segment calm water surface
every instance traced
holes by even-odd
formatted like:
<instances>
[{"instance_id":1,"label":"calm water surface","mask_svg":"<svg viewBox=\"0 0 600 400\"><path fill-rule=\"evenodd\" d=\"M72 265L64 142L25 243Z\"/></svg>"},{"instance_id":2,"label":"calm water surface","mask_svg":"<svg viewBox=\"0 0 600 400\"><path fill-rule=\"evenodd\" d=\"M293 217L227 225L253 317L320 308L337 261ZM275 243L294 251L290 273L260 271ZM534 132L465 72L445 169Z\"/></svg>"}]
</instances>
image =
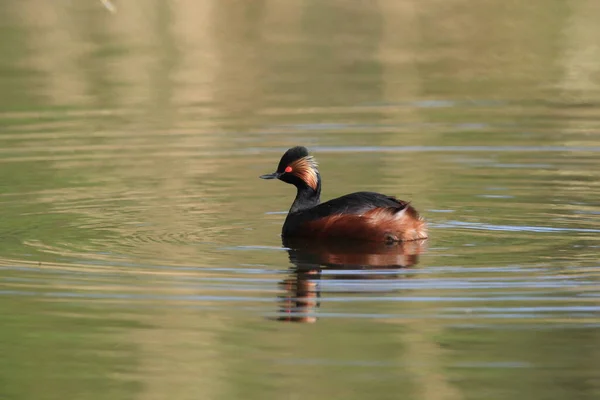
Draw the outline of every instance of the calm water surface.
<instances>
[{"instance_id":1,"label":"calm water surface","mask_svg":"<svg viewBox=\"0 0 600 400\"><path fill-rule=\"evenodd\" d=\"M115 1L117 12L112 14L99 2L53 2L35 0L0 4L0 314L0 399L368 399L600 399L600 50L598 46L600 9L594 0L511 2L430 1L327 2ZM430 223L430 240L401 246L348 246L281 241L279 231L295 192L288 184L257 179L275 168L282 151L298 143L310 147L320 164L325 199L360 190L379 191L412 201Z\"/></svg>"}]
</instances>

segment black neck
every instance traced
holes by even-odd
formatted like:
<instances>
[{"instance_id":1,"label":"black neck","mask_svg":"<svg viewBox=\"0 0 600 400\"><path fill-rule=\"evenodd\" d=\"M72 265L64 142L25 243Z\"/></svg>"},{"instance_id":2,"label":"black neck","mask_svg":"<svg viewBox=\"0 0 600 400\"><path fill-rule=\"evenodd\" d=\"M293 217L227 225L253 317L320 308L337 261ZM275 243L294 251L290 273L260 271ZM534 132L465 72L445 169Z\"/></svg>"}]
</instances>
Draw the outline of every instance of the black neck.
<instances>
[{"instance_id":1,"label":"black neck","mask_svg":"<svg viewBox=\"0 0 600 400\"><path fill-rule=\"evenodd\" d=\"M319 177L316 190L310 187L304 183L296 185L297 189L297 194L295 199L289 211L290 214L295 212L314 207L320 203L321 182Z\"/></svg>"}]
</instances>

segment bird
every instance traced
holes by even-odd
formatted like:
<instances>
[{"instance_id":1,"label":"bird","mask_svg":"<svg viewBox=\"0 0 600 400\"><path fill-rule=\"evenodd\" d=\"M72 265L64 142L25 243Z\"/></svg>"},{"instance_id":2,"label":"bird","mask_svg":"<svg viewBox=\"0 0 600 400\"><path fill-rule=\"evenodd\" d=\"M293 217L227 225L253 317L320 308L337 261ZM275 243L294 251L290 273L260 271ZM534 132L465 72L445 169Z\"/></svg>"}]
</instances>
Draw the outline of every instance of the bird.
<instances>
[{"instance_id":1,"label":"bird","mask_svg":"<svg viewBox=\"0 0 600 400\"><path fill-rule=\"evenodd\" d=\"M296 187L297 193L284 222L281 233L283 238L300 237L321 240L340 240L394 243L424 239L428 238L426 222L409 202L379 193L364 191L347 194L322 203L320 198L322 182L317 162L305 146L296 146L287 150L281 158L276 171L270 174L260 175L261 179L278 179Z\"/></svg>"}]
</instances>

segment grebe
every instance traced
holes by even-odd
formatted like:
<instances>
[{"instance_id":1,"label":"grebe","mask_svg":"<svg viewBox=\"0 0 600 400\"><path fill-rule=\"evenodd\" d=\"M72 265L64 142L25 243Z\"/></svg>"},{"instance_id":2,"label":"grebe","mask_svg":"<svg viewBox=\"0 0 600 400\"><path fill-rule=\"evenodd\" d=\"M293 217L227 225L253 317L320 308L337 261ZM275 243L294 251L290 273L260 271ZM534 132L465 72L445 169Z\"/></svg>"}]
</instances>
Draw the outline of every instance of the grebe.
<instances>
[{"instance_id":1,"label":"grebe","mask_svg":"<svg viewBox=\"0 0 600 400\"><path fill-rule=\"evenodd\" d=\"M303 237L321 239L352 239L365 241L390 242L410 241L427 238L426 222L408 202L375 192L359 192L348 194L320 204L321 180L316 161L304 146L296 146L285 152L280 161L276 172L260 176L263 179L277 179L296 186L297 194L284 223L282 230L282 237Z\"/></svg>"}]
</instances>

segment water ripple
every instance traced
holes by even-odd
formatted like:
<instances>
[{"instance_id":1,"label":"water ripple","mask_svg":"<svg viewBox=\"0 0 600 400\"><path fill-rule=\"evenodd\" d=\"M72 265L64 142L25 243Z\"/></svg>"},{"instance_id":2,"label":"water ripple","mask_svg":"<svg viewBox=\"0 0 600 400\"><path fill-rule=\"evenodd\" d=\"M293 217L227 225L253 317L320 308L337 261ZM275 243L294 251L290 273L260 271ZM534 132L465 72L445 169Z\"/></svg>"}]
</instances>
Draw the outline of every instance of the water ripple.
<instances>
[{"instance_id":1,"label":"water ripple","mask_svg":"<svg viewBox=\"0 0 600 400\"><path fill-rule=\"evenodd\" d=\"M518 232L532 232L539 233L562 232L600 233L600 229L584 228L553 227L539 226L527 226L505 225L500 225L472 222L456 221L452 220L441 223L430 224L434 227L439 228L459 228L479 230L499 231Z\"/></svg>"}]
</instances>

